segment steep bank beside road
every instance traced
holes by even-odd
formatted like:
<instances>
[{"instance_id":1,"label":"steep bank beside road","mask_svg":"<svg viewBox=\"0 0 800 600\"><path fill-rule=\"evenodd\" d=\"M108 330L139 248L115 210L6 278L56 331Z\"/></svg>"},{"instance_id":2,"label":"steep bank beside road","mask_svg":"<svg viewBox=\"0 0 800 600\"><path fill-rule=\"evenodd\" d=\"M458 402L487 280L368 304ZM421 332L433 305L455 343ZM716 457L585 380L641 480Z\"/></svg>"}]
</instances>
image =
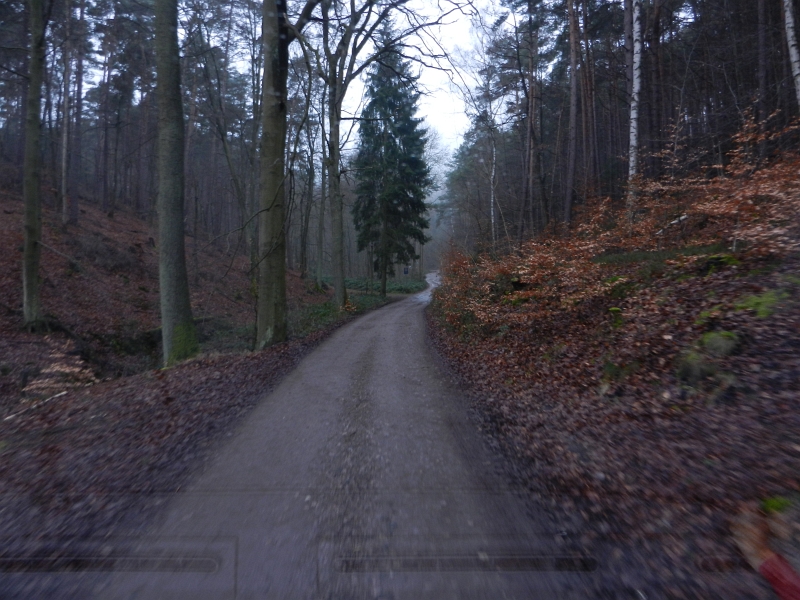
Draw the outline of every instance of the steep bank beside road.
<instances>
[{"instance_id":1,"label":"steep bank beside road","mask_svg":"<svg viewBox=\"0 0 800 600\"><path fill-rule=\"evenodd\" d=\"M524 467L529 486L569 512L573 507L583 515L585 538L652 550L668 560L653 563L653 570L663 569L668 591L677 597L687 593L680 579L690 580L705 571L734 572L742 568L729 532L729 520L746 500L778 507L797 497L800 468L800 282L797 243L800 227L798 161L792 158L745 178L706 182L674 191L680 205L668 188L643 200L639 220L632 225L606 203L588 209L569 237L546 236L503 258L470 257L454 253L442 269L442 286L435 292L429 324L439 349L476 392L477 404L509 451Z\"/></svg>"}]
</instances>

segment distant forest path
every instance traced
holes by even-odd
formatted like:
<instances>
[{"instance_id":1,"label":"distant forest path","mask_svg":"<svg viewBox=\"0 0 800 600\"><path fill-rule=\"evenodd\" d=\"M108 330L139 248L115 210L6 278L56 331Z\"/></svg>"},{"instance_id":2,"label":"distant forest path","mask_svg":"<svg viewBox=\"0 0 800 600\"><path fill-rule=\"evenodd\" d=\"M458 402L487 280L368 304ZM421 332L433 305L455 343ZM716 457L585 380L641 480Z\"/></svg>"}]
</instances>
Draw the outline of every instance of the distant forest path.
<instances>
[{"instance_id":1,"label":"distant forest path","mask_svg":"<svg viewBox=\"0 0 800 600\"><path fill-rule=\"evenodd\" d=\"M558 537L506 481L500 460L486 445L483 436L468 415L468 402L440 365L428 343L423 311L430 297L430 290L365 315L344 327L308 356L255 410L199 476L181 493L170 498L160 521L132 552L136 556L162 557L162 563L111 575L93 588L97 598L293 598L586 598L592 561L565 562L555 543Z\"/></svg>"}]
</instances>

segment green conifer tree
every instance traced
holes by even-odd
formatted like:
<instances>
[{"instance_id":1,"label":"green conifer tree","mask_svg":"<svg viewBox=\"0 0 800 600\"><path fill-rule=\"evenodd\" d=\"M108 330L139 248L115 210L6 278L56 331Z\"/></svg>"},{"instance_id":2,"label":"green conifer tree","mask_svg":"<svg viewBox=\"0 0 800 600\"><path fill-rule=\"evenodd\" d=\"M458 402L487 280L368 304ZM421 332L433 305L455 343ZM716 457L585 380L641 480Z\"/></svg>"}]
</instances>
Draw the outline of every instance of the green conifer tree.
<instances>
[{"instance_id":1,"label":"green conifer tree","mask_svg":"<svg viewBox=\"0 0 800 600\"><path fill-rule=\"evenodd\" d=\"M403 60L399 48L390 44L391 34L387 29L380 38L383 49L382 58L371 68L367 89L368 102L361 114L359 124L359 149L354 162L357 198L353 208L354 223L358 233L358 250L373 249L374 269L381 279L381 295L385 296L387 275L393 275L393 264L407 263L417 258L414 242L423 244L428 240L423 232L429 226L425 198L434 185L425 156L427 138L421 120L415 117L419 95L416 89L416 79L411 72L408 62Z\"/></svg>"}]
</instances>

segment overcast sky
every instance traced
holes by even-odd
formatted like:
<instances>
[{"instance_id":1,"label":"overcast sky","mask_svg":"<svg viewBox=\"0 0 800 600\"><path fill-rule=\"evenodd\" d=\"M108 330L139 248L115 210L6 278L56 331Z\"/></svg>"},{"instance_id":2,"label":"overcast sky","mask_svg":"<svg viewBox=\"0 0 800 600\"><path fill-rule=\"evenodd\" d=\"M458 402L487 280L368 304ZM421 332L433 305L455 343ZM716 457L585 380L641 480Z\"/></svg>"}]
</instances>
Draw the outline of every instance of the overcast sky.
<instances>
[{"instance_id":1,"label":"overcast sky","mask_svg":"<svg viewBox=\"0 0 800 600\"><path fill-rule=\"evenodd\" d=\"M431 68L427 69L423 68L420 74L420 84L427 92L419 101L419 116L424 117L429 127L437 132L441 143L452 152L460 143L463 135L469 126L469 119L466 114L462 95L451 82L448 74L440 70ZM473 44L470 21L468 16L456 13L447 19L447 24L432 31L447 52L454 56L461 52L469 51ZM442 63L443 67L453 68L449 65ZM425 0L416 0L421 3Z\"/></svg>"},{"instance_id":2,"label":"overcast sky","mask_svg":"<svg viewBox=\"0 0 800 600\"><path fill-rule=\"evenodd\" d=\"M469 75L462 71L460 76L454 72L455 66L447 61L438 61L438 68L425 68L418 64L414 66L421 73L419 82L423 93L419 103L418 116L424 118L429 129L448 159L461 143L462 137L470 125L462 92L458 89L463 87L465 81L470 81ZM429 34L437 39L442 49L452 56L455 64L463 63L463 56L469 54L477 43L469 15L453 11L444 21L444 25L429 28ZM363 86L355 81L349 90L343 111L352 114L357 113L361 108ZM421 15L434 16L435 6L433 0L412 0L409 4ZM480 7L485 16L497 2L492 0L475 0L475 5ZM432 50L440 52L428 38L426 45ZM442 0L441 7L448 9L448 0ZM355 135L350 140L349 146L356 140ZM432 60L426 59L428 63L435 64ZM449 74L442 69L450 70Z\"/></svg>"}]
</instances>

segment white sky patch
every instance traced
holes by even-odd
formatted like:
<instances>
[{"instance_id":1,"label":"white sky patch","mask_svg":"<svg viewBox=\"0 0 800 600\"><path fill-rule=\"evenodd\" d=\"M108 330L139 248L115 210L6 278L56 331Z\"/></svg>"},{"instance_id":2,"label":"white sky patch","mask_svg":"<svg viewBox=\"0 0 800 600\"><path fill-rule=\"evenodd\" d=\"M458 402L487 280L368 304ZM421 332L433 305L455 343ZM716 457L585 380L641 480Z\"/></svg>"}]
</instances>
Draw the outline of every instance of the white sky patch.
<instances>
[{"instance_id":1,"label":"white sky patch","mask_svg":"<svg viewBox=\"0 0 800 600\"><path fill-rule=\"evenodd\" d=\"M438 134L439 142L452 153L460 144L463 136L470 124L463 99L450 79L456 77L454 73L449 74L441 69L454 69L454 66L446 61L440 61L440 68L423 68L420 73L420 84L424 92L419 102L419 116L425 118L427 126ZM446 19L445 24L432 29L430 33L441 45L442 49L452 56L462 49L472 44L472 36L470 20L467 15L455 13ZM414 4L424 4L424 0L415 0Z\"/></svg>"},{"instance_id":2,"label":"white sky patch","mask_svg":"<svg viewBox=\"0 0 800 600\"><path fill-rule=\"evenodd\" d=\"M455 72L464 61L462 56L472 54L476 40L469 14L455 11L445 17L442 24L428 28L420 40L414 39L408 41L410 46L421 48L423 43L431 52L448 54L453 60L424 58L425 63L432 66L426 67L419 63L413 64L412 69L420 74L419 83L422 93L418 105L418 117L423 118L431 136L437 139L437 145L450 157L461 143L464 134L471 125L462 93L458 88L466 82L470 85L474 84L473 77L464 73L460 75ZM362 106L365 79L351 83L343 108L343 116L356 116ZM411 0L408 5L419 15L434 17L433 0ZM475 5L482 10L490 10L498 4L493 0L476 0ZM345 146L345 153L353 150L357 137L354 133ZM440 6L446 10L452 6L444 1ZM398 18L397 27L401 28L403 24ZM408 53L415 52L414 48L407 48ZM345 133L347 122L341 128Z\"/></svg>"}]
</instances>

